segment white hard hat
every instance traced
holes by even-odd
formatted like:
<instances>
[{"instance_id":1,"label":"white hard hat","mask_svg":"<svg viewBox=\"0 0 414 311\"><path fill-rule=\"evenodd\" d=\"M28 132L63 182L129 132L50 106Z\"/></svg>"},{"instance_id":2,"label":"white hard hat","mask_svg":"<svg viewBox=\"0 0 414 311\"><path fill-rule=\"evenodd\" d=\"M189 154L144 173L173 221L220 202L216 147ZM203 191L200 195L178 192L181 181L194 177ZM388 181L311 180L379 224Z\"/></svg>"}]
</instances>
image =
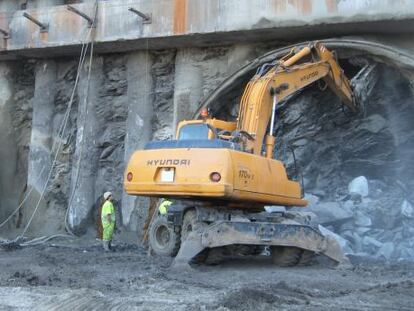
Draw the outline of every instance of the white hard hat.
<instances>
[{"instance_id":1,"label":"white hard hat","mask_svg":"<svg viewBox=\"0 0 414 311\"><path fill-rule=\"evenodd\" d=\"M108 191L109 192L105 192L103 196L106 201L111 195L112 197L112 193Z\"/></svg>"}]
</instances>

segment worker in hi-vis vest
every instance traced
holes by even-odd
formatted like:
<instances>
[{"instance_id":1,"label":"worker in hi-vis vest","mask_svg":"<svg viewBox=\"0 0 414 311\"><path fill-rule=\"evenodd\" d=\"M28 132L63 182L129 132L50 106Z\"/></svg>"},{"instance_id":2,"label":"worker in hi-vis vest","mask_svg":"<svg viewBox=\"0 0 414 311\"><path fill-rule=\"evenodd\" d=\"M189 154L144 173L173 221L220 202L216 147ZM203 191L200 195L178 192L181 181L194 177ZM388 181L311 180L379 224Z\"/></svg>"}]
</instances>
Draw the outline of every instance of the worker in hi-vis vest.
<instances>
[{"instance_id":1,"label":"worker in hi-vis vest","mask_svg":"<svg viewBox=\"0 0 414 311\"><path fill-rule=\"evenodd\" d=\"M160 204L158 210L159 208L159 214L162 215L166 215L168 211L168 208L173 202L167 199L163 199Z\"/></svg>"},{"instance_id":2,"label":"worker in hi-vis vest","mask_svg":"<svg viewBox=\"0 0 414 311\"><path fill-rule=\"evenodd\" d=\"M105 201L102 207L101 219L102 223L103 231L103 247L105 251L110 251L112 239L115 227L115 209L113 203L113 197L111 192L105 192L103 196Z\"/></svg>"}]
</instances>

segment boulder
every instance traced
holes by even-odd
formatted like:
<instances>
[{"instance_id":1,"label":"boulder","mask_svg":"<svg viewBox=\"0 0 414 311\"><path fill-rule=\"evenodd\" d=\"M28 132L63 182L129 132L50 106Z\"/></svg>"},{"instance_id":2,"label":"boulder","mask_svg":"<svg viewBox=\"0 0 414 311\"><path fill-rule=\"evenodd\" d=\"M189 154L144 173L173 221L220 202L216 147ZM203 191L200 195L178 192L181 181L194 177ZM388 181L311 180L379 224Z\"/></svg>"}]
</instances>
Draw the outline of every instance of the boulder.
<instances>
[{"instance_id":1,"label":"boulder","mask_svg":"<svg viewBox=\"0 0 414 311\"><path fill-rule=\"evenodd\" d=\"M360 252L362 249L362 240L358 233L351 231L353 230L350 230L343 232L341 235L343 238L349 241L352 248L355 252Z\"/></svg>"},{"instance_id":2,"label":"boulder","mask_svg":"<svg viewBox=\"0 0 414 311\"><path fill-rule=\"evenodd\" d=\"M378 251L376 255L377 257L382 258L388 261L391 259L394 252L395 246L394 248L394 243L390 242L385 242Z\"/></svg>"},{"instance_id":3,"label":"boulder","mask_svg":"<svg viewBox=\"0 0 414 311\"><path fill-rule=\"evenodd\" d=\"M360 235L365 235L368 231L372 230L368 227L358 227L357 229L356 227L356 232Z\"/></svg>"},{"instance_id":4,"label":"boulder","mask_svg":"<svg viewBox=\"0 0 414 311\"><path fill-rule=\"evenodd\" d=\"M319 197L313 194L305 193L304 199L308 201L308 206L306 206L310 209L316 205L317 205L319 201Z\"/></svg>"},{"instance_id":5,"label":"boulder","mask_svg":"<svg viewBox=\"0 0 414 311\"><path fill-rule=\"evenodd\" d=\"M351 195L355 195L356 194L361 196L362 197L367 197L369 193L368 181L367 180L364 176L359 176L351 181L348 186L348 190Z\"/></svg>"},{"instance_id":6,"label":"boulder","mask_svg":"<svg viewBox=\"0 0 414 311\"><path fill-rule=\"evenodd\" d=\"M339 235L330 230L325 227L321 225L319 225L318 228L322 235L326 237L329 236L333 238L337 241L344 253L353 253L350 243L350 242Z\"/></svg>"},{"instance_id":7,"label":"boulder","mask_svg":"<svg viewBox=\"0 0 414 311\"><path fill-rule=\"evenodd\" d=\"M401 206L401 211L402 215L408 218L413 218L414 216L414 210L411 204L406 200L404 200Z\"/></svg>"},{"instance_id":8,"label":"boulder","mask_svg":"<svg viewBox=\"0 0 414 311\"><path fill-rule=\"evenodd\" d=\"M369 227L373 224L372 223L371 219L367 215L360 211L357 211L355 214L355 225L359 227Z\"/></svg>"},{"instance_id":9,"label":"boulder","mask_svg":"<svg viewBox=\"0 0 414 311\"><path fill-rule=\"evenodd\" d=\"M266 212L270 213L285 212L286 212L286 208L283 206L266 206L264 207Z\"/></svg>"},{"instance_id":10,"label":"boulder","mask_svg":"<svg viewBox=\"0 0 414 311\"><path fill-rule=\"evenodd\" d=\"M370 252L370 253L374 253L380 248L383 246L383 243L379 241L374 238L369 236L365 236L362 240L362 244L364 248L364 250Z\"/></svg>"},{"instance_id":11,"label":"boulder","mask_svg":"<svg viewBox=\"0 0 414 311\"><path fill-rule=\"evenodd\" d=\"M335 202L321 202L314 205L309 206L308 210L316 214L317 216L317 221L321 224L329 225L342 224L348 220L352 219L353 215L352 211L349 210L344 207L342 207L339 203Z\"/></svg>"}]
</instances>

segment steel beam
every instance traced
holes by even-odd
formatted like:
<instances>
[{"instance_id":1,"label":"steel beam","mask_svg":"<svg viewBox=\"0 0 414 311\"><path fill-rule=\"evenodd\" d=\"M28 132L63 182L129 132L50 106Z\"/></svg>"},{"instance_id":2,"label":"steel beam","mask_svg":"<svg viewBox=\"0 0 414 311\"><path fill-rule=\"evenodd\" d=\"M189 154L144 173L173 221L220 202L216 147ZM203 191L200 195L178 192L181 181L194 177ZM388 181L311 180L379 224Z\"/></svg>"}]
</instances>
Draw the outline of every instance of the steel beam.
<instances>
[{"instance_id":1,"label":"steel beam","mask_svg":"<svg viewBox=\"0 0 414 311\"><path fill-rule=\"evenodd\" d=\"M0 28L0 33L3 34L3 39L8 39L10 38L10 34L9 32L5 30Z\"/></svg>"},{"instance_id":2,"label":"steel beam","mask_svg":"<svg viewBox=\"0 0 414 311\"><path fill-rule=\"evenodd\" d=\"M96 27L96 24L93 18L92 18L86 14L82 12L76 8L70 5L67 5L67 9L72 12L80 16L85 19L88 23L88 27L90 28L92 27Z\"/></svg>"},{"instance_id":3,"label":"steel beam","mask_svg":"<svg viewBox=\"0 0 414 311\"><path fill-rule=\"evenodd\" d=\"M48 32L49 26L47 23L43 23L38 20L26 12L25 13L24 11L23 16L35 24L40 27L40 31L41 33Z\"/></svg>"},{"instance_id":4,"label":"steel beam","mask_svg":"<svg viewBox=\"0 0 414 311\"><path fill-rule=\"evenodd\" d=\"M134 13L140 17L142 18L142 23L144 24L148 24L152 23L152 18L151 14L146 14L130 6L128 10Z\"/></svg>"}]
</instances>

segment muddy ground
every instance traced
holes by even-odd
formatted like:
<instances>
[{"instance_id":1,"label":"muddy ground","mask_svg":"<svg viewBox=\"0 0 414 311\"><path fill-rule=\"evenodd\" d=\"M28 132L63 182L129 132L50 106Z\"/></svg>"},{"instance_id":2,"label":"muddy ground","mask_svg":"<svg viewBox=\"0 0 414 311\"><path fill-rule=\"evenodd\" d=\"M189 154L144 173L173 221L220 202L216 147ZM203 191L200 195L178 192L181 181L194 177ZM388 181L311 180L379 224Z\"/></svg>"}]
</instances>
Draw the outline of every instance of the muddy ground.
<instances>
[{"instance_id":1,"label":"muddy ground","mask_svg":"<svg viewBox=\"0 0 414 311\"><path fill-rule=\"evenodd\" d=\"M390 265L369 262L340 266L335 268L316 265L310 267L280 268L271 265L269 258L264 257L253 260L238 260L215 266L198 266L189 271L174 271L169 268L171 260L167 258L149 257L145 249L132 243L117 242L116 252L106 253L102 252L99 242L92 238L56 240L40 246L11 250L0 249L0 310L140 310L413 310L414 300L414 264L402 263Z\"/></svg>"}]
</instances>

